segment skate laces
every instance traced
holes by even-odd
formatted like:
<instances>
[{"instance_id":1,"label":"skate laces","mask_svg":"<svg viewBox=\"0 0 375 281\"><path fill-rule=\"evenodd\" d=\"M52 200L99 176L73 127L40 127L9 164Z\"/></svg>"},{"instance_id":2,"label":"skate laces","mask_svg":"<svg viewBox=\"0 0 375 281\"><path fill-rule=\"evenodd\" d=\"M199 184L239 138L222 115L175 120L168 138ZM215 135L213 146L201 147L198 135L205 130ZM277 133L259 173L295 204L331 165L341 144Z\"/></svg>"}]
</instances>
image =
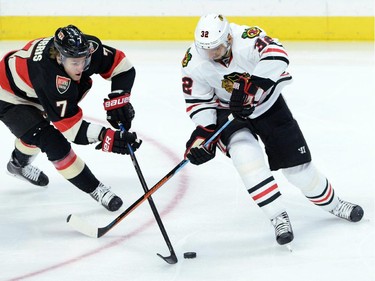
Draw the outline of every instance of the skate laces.
<instances>
[{"instance_id":1,"label":"skate laces","mask_svg":"<svg viewBox=\"0 0 375 281\"><path fill-rule=\"evenodd\" d=\"M353 204L342 200L339 197L338 200L339 202L334 209L330 211L333 214L338 217L350 220L350 217L352 210L357 206Z\"/></svg>"},{"instance_id":2,"label":"skate laces","mask_svg":"<svg viewBox=\"0 0 375 281\"><path fill-rule=\"evenodd\" d=\"M110 191L110 187L104 186L101 182L98 187L91 193L90 194L95 200L99 202L103 205L108 206L109 204L109 203L115 195L115 194Z\"/></svg>"},{"instance_id":3,"label":"skate laces","mask_svg":"<svg viewBox=\"0 0 375 281\"><path fill-rule=\"evenodd\" d=\"M36 167L29 164L30 165L26 165L28 166L23 167L21 171L23 176L26 178L36 182L36 180L37 182L41 173L41 170Z\"/></svg>"},{"instance_id":4,"label":"skate laces","mask_svg":"<svg viewBox=\"0 0 375 281\"><path fill-rule=\"evenodd\" d=\"M273 219L271 221L275 229L275 232L277 237L284 233L290 232L291 234L292 232L290 221L288 216L286 212L283 212L277 216Z\"/></svg>"}]
</instances>

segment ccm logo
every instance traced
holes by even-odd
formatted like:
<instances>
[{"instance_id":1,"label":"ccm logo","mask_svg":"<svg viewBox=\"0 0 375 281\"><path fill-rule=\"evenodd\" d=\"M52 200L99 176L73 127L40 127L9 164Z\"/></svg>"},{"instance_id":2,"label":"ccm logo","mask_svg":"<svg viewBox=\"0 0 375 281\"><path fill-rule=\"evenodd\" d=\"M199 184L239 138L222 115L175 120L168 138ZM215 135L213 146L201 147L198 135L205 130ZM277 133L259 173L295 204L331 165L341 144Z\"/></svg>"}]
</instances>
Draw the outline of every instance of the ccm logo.
<instances>
[{"instance_id":1,"label":"ccm logo","mask_svg":"<svg viewBox=\"0 0 375 281\"><path fill-rule=\"evenodd\" d=\"M124 96L123 96L109 100L105 101L104 103L104 107L106 110L110 110L115 109L127 104L128 102L129 104L130 96L128 95Z\"/></svg>"},{"instance_id":2,"label":"ccm logo","mask_svg":"<svg viewBox=\"0 0 375 281\"><path fill-rule=\"evenodd\" d=\"M111 144L112 138L110 136L106 136L105 141L104 141L102 150L106 152L110 152L111 150Z\"/></svg>"}]
</instances>

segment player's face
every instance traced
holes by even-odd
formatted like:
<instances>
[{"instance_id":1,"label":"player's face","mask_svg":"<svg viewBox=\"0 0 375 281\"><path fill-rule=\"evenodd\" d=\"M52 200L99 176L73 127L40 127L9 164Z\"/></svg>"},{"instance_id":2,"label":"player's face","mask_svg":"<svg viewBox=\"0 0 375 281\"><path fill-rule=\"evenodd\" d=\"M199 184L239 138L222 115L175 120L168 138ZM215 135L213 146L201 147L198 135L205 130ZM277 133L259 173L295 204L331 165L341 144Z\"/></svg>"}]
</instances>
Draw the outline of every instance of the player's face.
<instances>
[{"instance_id":1,"label":"player's face","mask_svg":"<svg viewBox=\"0 0 375 281\"><path fill-rule=\"evenodd\" d=\"M209 49L197 48L198 53L204 58L207 59L215 61L219 61L223 59L226 56L230 49L230 45L228 43L224 43L222 44L221 44L215 48Z\"/></svg>"},{"instance_id":2,"label":"player's face","mask_svg":"<svg viewBox=\"0 0 375 281\"><path fill-rule=\"evenodd\" d=\"M209 59L214 60L218 60L222 58L226 53L227 51L227 47L222 44L217 47L213 49L210 49L206 50L207 54Z\"/></svg>"},{"instance_id":3,"label":"player's face","mask_svg":"<svg viewBox=\"0 0 375 281\"><path fill-rule=\"evenodd\" d=\"M90 63L89 58L84 57L78 58L69 58L63 57L62 60L62 64L67 74L75 81L79 81L81 78L82 74L85 69L87 69L89 63Z\"/></svg>"}]
</instances>

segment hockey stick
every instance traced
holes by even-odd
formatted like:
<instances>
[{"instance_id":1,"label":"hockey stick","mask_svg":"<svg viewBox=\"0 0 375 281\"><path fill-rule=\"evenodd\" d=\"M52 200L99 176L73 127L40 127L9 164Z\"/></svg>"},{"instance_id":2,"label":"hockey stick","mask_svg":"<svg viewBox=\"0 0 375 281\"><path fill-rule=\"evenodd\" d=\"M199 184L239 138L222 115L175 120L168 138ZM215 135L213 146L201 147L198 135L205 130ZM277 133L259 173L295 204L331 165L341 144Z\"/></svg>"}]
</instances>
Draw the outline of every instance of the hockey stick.
<instances>
[{"instance_id":1,"label":"hockey stick","mask_svg":"<svg viewBox=\"0 0 375 281\"><path fill-rule=\"evenodd\" d=\"M124 211L119 215L110 223L106 226L97 228L98 227L93 226L74 214L70 214L67 218L67 223L73 228L77 231L83 234L94 238L98 238L104 235L120 222L146 200L154 193L164 184L182 169L189 161L188 159L184 159L178 164L169 172L147 192L143 195ZM229 115L227 122L223 125L203 144L207 147L232 121L234 119L232 115Z\"/></svg>"},{"instance_id":2,"label":"hockey stick","mask_svg":"<svg viewBox=\"0 0 375 281\"><path fill-rule=\"evenodd\" d=\"M155 218L160 229L163 237L167 245L170 252L170 256L165 257L158 253L156 254L165 261L170 264L174 264L178 262L178 260L171 243L160 216L157 210L153 200L151 196L147 198ZM149 191L148 187L141 170L133 150L130 144L127 144L132 162L142 186L145 193ZM124 125L120 124L119 125L122 131L125 131Z\"/></svg>"}]
</instances>

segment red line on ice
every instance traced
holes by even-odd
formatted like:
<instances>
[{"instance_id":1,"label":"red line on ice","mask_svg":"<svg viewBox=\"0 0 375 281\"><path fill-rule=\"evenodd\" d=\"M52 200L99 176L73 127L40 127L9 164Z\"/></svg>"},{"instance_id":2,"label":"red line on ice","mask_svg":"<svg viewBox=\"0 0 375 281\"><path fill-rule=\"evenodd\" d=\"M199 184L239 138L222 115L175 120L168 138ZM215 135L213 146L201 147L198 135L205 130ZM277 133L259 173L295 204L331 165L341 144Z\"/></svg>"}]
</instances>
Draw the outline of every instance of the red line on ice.
<instances>
[{"instance_id":1,"label":"red line on ice","mask_svg":"<svg viewBox=\"0 0 375 281\"><path fill-rule=\"evenodd\" d=\"M24 280L28 278L34 277L42 274L71 265L91 256L98 254L103 251L107 250L120 244L126 241L135 235L140 233L155 223L155 219L151 216L150 220L145 223L138 228L131 232L125 236L119 238L103 246L93 250L86 253L41 269L31 272L6 280L7 281L15 281ZM187 190L189 181L188 176L181 173L178 178L180 179L177 185L177 191L172 199L169 203L164 209L160 210L160 215L164 216L171 212L177 205L184 196ZM155 140L142 135L142 139L147 142L152 144L156 147L169 158L172 162L177 164L181 161L180 157L167 147ZM102 121L91 118L85 117L88 119L97 123L102 123ZM160 176L160 178L165 175L164 174Z\"/></svg>"}]
</instances>

